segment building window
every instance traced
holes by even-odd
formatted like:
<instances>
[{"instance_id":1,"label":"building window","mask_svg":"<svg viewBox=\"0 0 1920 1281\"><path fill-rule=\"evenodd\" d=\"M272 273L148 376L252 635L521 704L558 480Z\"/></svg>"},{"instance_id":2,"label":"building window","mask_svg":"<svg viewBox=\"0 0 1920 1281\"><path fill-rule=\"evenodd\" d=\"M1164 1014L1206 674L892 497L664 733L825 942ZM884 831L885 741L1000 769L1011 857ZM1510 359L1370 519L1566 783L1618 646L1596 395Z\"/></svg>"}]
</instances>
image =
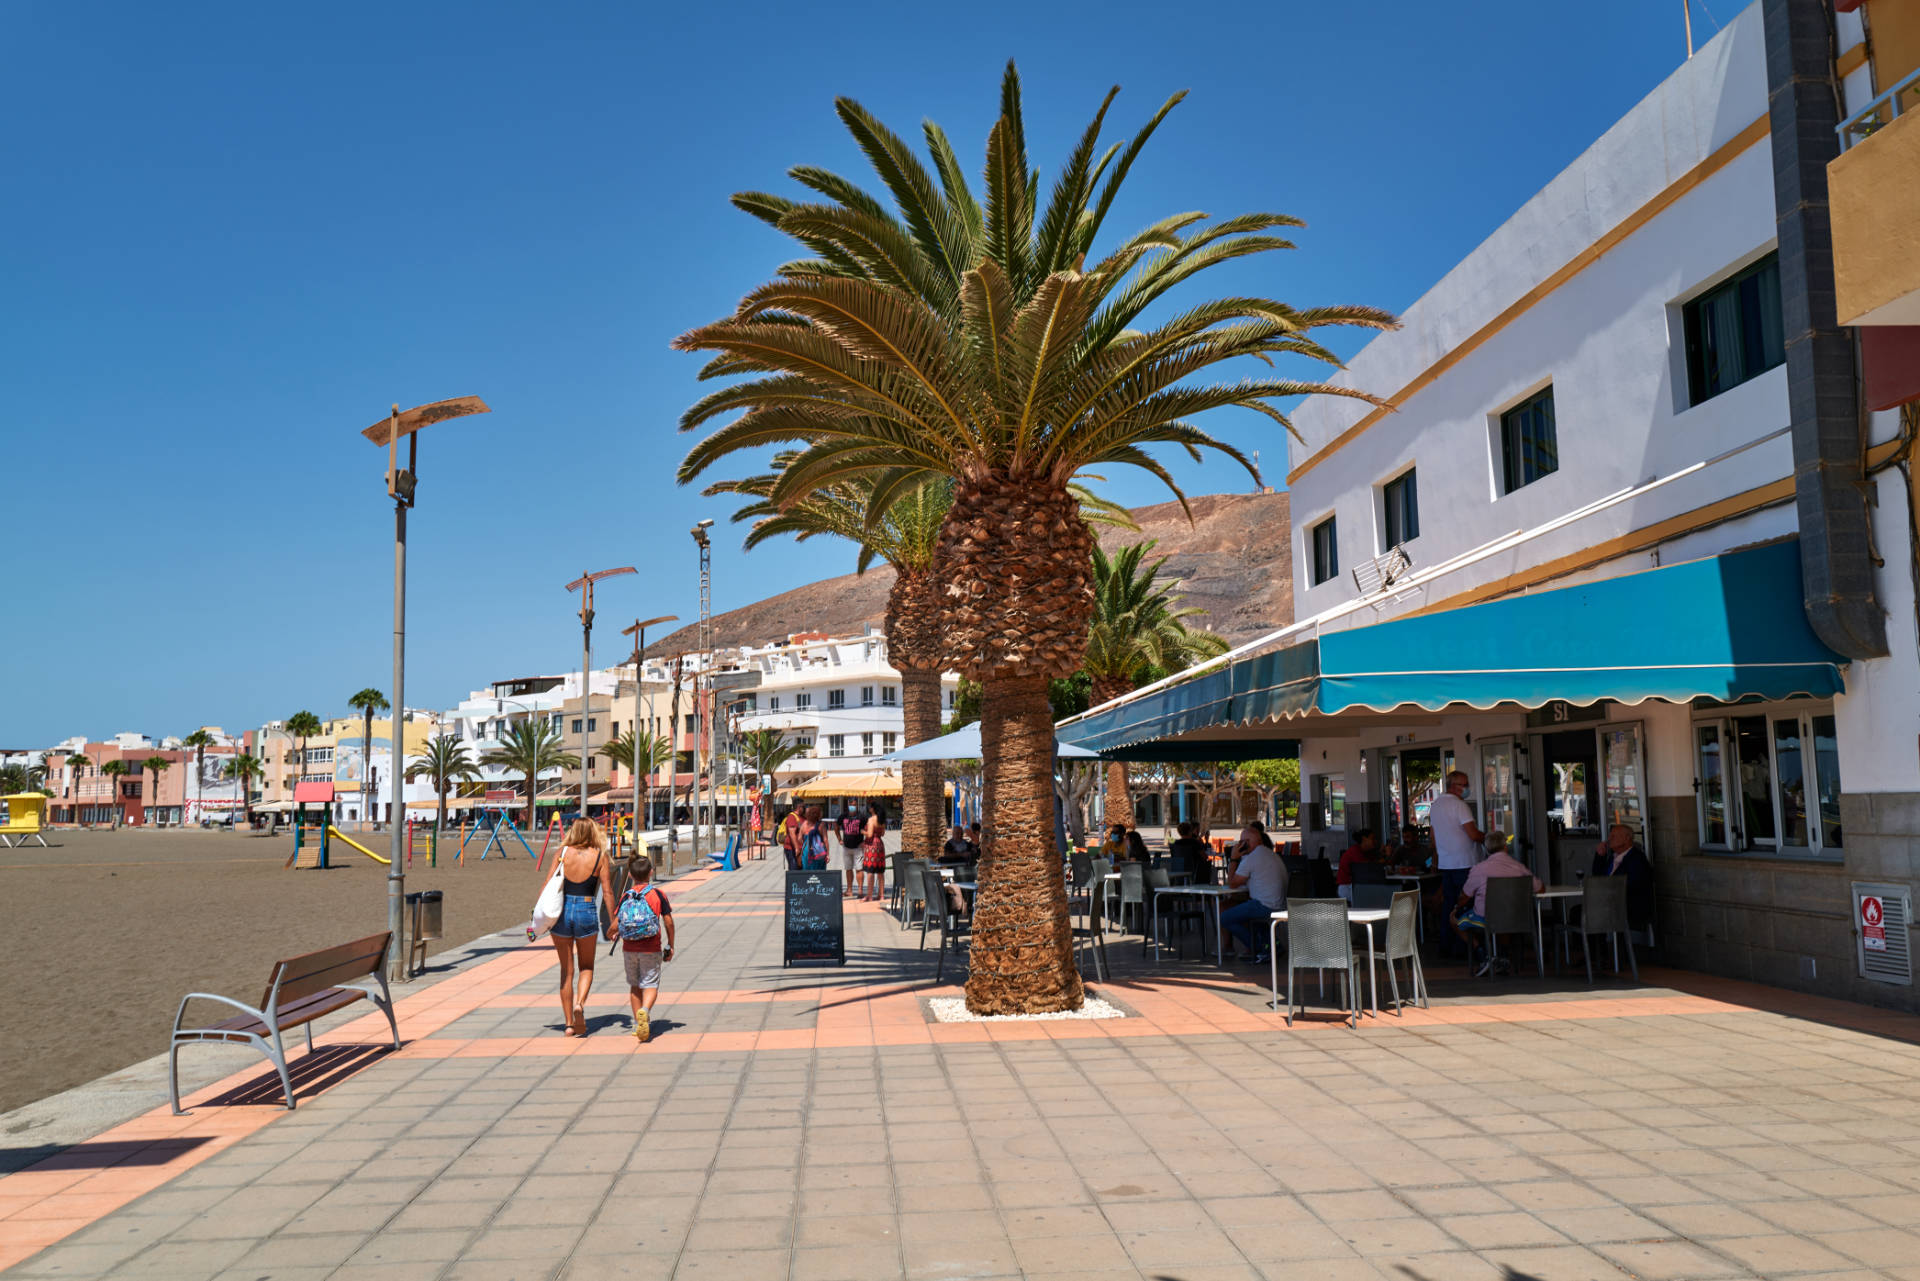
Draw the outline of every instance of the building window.
<instances>
[{"instance_id":1,"label":"building window","mask_svg":"<svg viewBox=\"0 0 1920 1281\"><path fill-rule=\"evenodd\" d=\"M693 734L698 732L699 723L697 715L689 713L684 718L684 728L683 732L687 734Z\"/></svg>"},{"instance_id":2,"label":"building window","mask_svg":"<svg viewBox=\"0 0 1920 1281\"><path fill-rule=\"evenodd\" d=\"M844 745L845 736L841 734L828 735L828 756L833 757L841 757L845 756Z\"/></svg>"},{"instance_id":3,"label":"building window","mask_svg":"<svg viewBox=\"0 0 1920 1281\"><path fill-rule=\"evenodd\" d=\"M796 709L801 711L810 710L812 705L812 696L810 692L802 692L795 695L795 705Z\"/></svg>"},{"instance_id":4,"label":"building window","mask_svg":"<svg viewBox=\"0 0 1920 1281\"><path fill-rule=\"evenodd\" d=\"M836 710L845 708L845 689L835 689L828 692L828 701L827 705L829 710Z\"/></svg>"},{"instance_id":5,"label":"building window","mask_svg":"<svg viewBox=\"0 0 1920 1281\"><path fill-rule=\"evenodd\" d=\"M895 732L885 732L883 735L883 750L889 753L897 749L898 734Z\"/></svg>"},{"instance_id":6,"label":"building window","mask_svg":"<svg viewBox=\"0 0 1920 1281\"><path fill-rule=\"evenodd\" d=\"M1500 415L1503 493L1510 493L1556 471L1558 464L1553 394L1550 387Z\"/></svg>"},{"instance_id":7,"label":"building window","mask_svg":"<svg viewBox=\"0 0 1920 1281\"><path fill-rule=\"evenodd\" d=\"M1311 541L1312 585L1319 585L1333 579L1339 572L1337 552L1337 538L1336 517L1330 516L1311 528L1309 536Z\"/></svg>"},{"instance_id":8,"label":"building window","mask_svg":"<svg viewBox=\"0 0 1920 1281\"><path fill-rule=\"evenodd\" d=\"M1766 851L1837 856L1844 844L1838 804L1841 790L1835 719L1829 711L1800 712L1789 707L1769 713L1748 714L1697 722L1694 726L1699 834L1702 847L1738 852Z\"/></svg>"},{"instance_id":9,"label":"building window","mask_svg":"<svg viewBox=\"0 0 1920 1281\"><path fill-rule=\"evenodd\" d=\"M1391 549L1417 538L1419 533L1416 471L1410 469L1382 486L1383 514L1383 547Z\"/></svg>"},{"instance_id":10,"label":"building window","mask_svg":"<svg viewBox=\"0 0 1920 1281\"><path fill-rule=\"evenodd\" d=\"M770 695L769 702L769 710L772 712L777 712L781 710L780 703L780 696L776 694Z\"/></svg>"},{"instance_id":11,"label":"building window","mask_svg":"<svg viewBox=\"0 0 1920 1281\"><path fill-rule=\"evenodd\" d=\"M895 706L897 701L897 692L894 686L882 687L882 701L884 706L891 707Z\"/></svg>"},{"instance_id":12,"label":"building window","mask_svg":"<svg viewBox=\"0 0 1920 1281\"><path fill-rule=\"evenodd\" d=\"M809 749L815 747L815 738L811 735L801 735L795 741L801 746Z\"/></svg>"},{"instance_id":13,"label":"building window","mask_svg":"<svg viewBox=\"0 0 1920 1281\"><path fill-rule=\"evenodd\" d=\"M874 704L874 686L863 686L861 689L861 707L872 707Z\"/></svg>"},{"instance_id":14,"label":"building window","mask_svg":"<svg viewBox=\"0 0 1920 1281\"><path fill-rule=\"evenodd\" d=\"M862 754L869 757L874 755L874 733L865 731L862 735Z\"/></svg>"},{"instance_id":15,"label":"building window","mask_svg":"<svg viewBox=\"0 0 1920 1281\"><path fill-rule=\"evenodd\" d=\"M1696 405L1784 363L1778 254L1773 253L1684 305L1683 310L1690 402Z\"/></svg>"},{"instance_id":16,"label":"building window","mask_svg":"<svg viewBox=\"0 0 1920 1281\"><path fill-rule=\"evenodd\" d=\"M586 760L586 769L590 771L598 768L597 758L593 756L588 756Z\"/></svg>"},{"instance_id":17,"label":"building window","mask_svg":"<svg viewBox=\"0 0 1920 1281\"><path fill-rule=\"evenodd\" d=\"M581 718L573 718L571 725L571 732L577 734L581 732L582 728L582 722Z\"/></svg>"}]
</instances>

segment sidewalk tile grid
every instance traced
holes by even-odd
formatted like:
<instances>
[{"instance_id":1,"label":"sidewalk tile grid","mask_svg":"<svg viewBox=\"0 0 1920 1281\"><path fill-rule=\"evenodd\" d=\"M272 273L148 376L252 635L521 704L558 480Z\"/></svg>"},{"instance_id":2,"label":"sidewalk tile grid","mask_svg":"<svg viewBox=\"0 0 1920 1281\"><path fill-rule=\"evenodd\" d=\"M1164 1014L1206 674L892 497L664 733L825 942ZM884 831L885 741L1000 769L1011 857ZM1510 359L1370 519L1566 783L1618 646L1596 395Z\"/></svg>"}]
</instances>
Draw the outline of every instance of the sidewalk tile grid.
<instances>
[{"instance_id":1,"label":"sidewalk tile grid","mask_svg":"<svg viewBox=\"0 0 1920 1281\"><path fill-rule=\"evenodd\" d=\"M935 1024L925 1014L935 954L882 910L849 903L846 968L781 968L778 867L751 863L739 873L685 876L674 884L681 939L645 1046L632 1040L618 957L601 960L584 1040L560 1036L554 950L544 943L488 959L400 1002L405 1049L382 1052L375 1017L337 1028L302 1070L298 1111L284 1111L257 1065L196 1093L180 1119L162 1108L0 1180L0 1266L21 1277L708 1278L802 1281L879 1278L1508 1278L1920 1277L1920 1020L1690 975L1645 970L1641 987L1556 980L1500 986L1430 975L1442 994L1431 1008L1370 1016L1354 1031L1323 1009L1287 1028L1266 1005L1265 971L1221 972L1199 962L1153 964L1116 942L1116 979L1098 987L1130 1017L1081 1023Z\"/></svg>"}]
</instances>

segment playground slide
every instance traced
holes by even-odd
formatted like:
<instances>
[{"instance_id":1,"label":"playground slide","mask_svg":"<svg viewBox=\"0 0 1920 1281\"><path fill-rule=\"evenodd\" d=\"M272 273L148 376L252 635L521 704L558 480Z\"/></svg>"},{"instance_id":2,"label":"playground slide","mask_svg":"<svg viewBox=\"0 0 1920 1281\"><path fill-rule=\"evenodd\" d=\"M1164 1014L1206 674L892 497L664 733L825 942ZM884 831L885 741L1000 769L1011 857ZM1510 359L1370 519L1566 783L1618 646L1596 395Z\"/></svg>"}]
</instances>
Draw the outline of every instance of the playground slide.
<instances>
[{"instance_id":1,"label":"playground slide","mask_svg":"<svg viewBox=\"0 0 1920 1281\"><path fill-rule=\"evenodd\" d=\"M391 865L391 860L374 852L350 838L336 828L330 826L328 830L330 837L341 841L383 865Z\"/></svg>"}]
</instances>

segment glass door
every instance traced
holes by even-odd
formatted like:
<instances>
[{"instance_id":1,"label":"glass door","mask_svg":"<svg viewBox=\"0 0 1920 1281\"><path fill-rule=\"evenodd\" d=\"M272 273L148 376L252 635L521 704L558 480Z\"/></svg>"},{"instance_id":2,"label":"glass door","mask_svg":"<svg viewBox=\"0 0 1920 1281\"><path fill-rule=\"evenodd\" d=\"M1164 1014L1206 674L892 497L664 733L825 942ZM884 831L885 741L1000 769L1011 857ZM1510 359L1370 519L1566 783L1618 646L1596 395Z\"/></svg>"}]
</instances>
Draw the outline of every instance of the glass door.
<instances>
[{"instance_id":1,"label":"glass door","mask_svg":"<svg viewBox=\"0 0 1920 1281\"><path fill-rule=\"evenodd\" d=\"M1696 785L1701 845L1722 848L1733 848L1728 819L1725 773L1725 745L1720 722L1706 722L1695 725Z\"/></svg>"},{"instance_id":2,"label":"glass door","mask_svg":"<svg viewBox=\"0 0 1920 1281\"><path fill-rule=\"evenodd\" d=\"M1484 831L1505 833L1512 837L1518 833L1514 777L1515 745L1512 739L1483 740L1480 744L1480 778L1477 790L1482 804L1482 823Z\"/></svg>"},{"instance_id":3,"label":"glass door","mask_svg":"<svg viewBox=\"0 0 1920 1281\"><path fill-rule=\"evenodd\" d=\"M1641 724L1635 723L1604 725L1597 730L1602 794L1601 837L1615 824L1625 824L1648 853L1644 780L1644 755Z\"/></svg>"}]
</instances>

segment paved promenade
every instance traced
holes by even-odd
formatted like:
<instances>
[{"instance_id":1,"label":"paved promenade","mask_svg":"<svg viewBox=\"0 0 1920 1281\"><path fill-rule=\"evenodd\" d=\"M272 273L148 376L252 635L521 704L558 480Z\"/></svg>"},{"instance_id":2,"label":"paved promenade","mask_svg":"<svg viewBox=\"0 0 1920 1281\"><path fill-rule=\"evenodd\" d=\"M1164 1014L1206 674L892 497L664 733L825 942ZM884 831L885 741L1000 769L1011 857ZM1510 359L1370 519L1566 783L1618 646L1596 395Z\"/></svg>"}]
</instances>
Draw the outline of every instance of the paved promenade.
<instances>
[{"instance_id":1,"label":"paved promenade","mask_svg":"<svg viewBox=\"0 0 1920 1281\"><path fill-rule=\"evenodd\" d=\"M257 1061L197 1093L188 1118L158 1109L0 1179L0 1264L11 1277L423 1278L723 1278L728 1281L990 1278L1205 1281L1267 1277L1406 1280L1920 1276L1920 1021L1696 976L1646 971L1643 985L1450 981L1437 975L1433 1009L1366 1019L1357 1033L1325 1017L1286 1027L1265 1006L1264 971L1140 963L1138 946L1115 945L1118 979L1097 989L1134 1016L1105 1022L937 1025L926 1020L934 956L882 912L849 906L847 968L781 969L778 867L766 863L671 884L681 936L647 1046L630 1039L618 959L603 963L585 1041L560 1036L552 947L503 946L401 1003L402 1052L381 1051L378 1016L335 1027L300 1070L300 1109L279 1108Z\"/></svg>"}]
</instances>

